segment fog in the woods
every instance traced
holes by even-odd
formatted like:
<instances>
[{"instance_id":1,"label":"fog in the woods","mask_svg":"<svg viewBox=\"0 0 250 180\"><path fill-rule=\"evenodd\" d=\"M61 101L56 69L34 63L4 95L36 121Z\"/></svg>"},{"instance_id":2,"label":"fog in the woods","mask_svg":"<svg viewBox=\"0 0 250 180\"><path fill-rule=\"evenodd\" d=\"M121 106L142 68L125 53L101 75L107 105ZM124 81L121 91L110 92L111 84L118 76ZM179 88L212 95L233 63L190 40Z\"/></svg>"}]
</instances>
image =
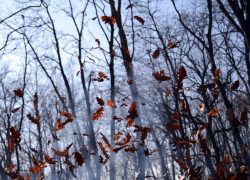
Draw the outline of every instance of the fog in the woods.
<instances>
[{"instance_id":1,"label":"fog in the woods","mask_svg":"<svg viewBox=\"0 0 250 180\"><path fill-rule=\"evenodd\" d=\"M192 180L206 179L215 180L249 179L249 146L248 115L250 104L250 5L247 0L216 0L189 1L173 0L164 1L136 0L58 0L18 0L4 1L0 9L0 125L0 179L37 180L47 179L64 180L76 179L83 180L129 180L133 179Z\"/></svg>"}]
</instances>

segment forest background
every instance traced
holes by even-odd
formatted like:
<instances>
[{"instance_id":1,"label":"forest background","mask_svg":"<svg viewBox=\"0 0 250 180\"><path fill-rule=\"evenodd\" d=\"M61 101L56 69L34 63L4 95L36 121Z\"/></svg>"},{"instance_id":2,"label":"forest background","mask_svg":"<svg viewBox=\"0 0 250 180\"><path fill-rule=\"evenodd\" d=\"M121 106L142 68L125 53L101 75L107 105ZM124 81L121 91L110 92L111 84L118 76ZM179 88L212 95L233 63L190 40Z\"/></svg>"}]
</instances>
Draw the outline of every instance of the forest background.
<instances>
[{"instance_id":1,"label":"forest background","mask_svg":"<svg viewBox=\"0 0 250 180\"><path fill-rule=\"evenodd\" d=\"M2 180L13 179L59 179L89 179L93 180L106 179L140 179L162 179L166 180L189 179L216 179L221 180L248 179L250 166L248 117L250 98L250 5L248 0L191 0L183 2L179 0L139 0L116 1L110 0L27 0L3 1L0 12L0 56L1 60L0 69L0 116L0 176Z\"/></svg>"}]
</instances>

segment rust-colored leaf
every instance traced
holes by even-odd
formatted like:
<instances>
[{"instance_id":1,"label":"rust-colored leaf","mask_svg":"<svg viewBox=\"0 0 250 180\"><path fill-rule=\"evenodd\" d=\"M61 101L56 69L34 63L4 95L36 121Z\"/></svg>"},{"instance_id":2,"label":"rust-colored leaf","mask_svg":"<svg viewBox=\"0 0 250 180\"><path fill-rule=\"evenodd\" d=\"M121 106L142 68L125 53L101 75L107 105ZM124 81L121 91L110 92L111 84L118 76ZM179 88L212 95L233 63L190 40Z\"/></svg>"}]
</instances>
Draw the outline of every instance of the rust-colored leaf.
<instances>
[{"instance_id":1,"label":"rust-colored leaf","mask_svg":"<svg viewBox=\"0 0 250 180\"><path fill-rule=\"evenodd\" d=\"M108 100L107 103L107 104L109 107L113 107L116 108L116 107L112 101Z\"/></svg>"},{"instance_id":2,"label":"rust-colored leaf","mask_svg":"<svg viewBox=\"0 0 250 180\"><path fill-rule=\"evenodd\" d=\"M6 169L5 167L5 171L13 169L15 166L16 165L13 164L9 165Z\"/></svg>"},{"instance_id":3,"label":"rust-colored leaf","mask_svg":"<svg viewBox=\"0 0 250 180\"><path fill-rule=\"evenodd\" d=\"M185 69L182 65L179 69L177 76L177 80L179 84L180 83L187 77L187 74Z\"/></svg>"},{"instance_id":4,"label":"rust-colored leaf","mask_svg":"<svg viewBox=\"0 0 250 180\"><path fill-rule=\"evenodd\" d=\"M10 131L12 134L12 136L16 142L17 140L18 144L21 140L21 136L20 138L21 134L13 127L12 128L11 126Z\"/></svg>"},{"instance_id":5,"label":"rust-colored leaf","mask_svg":"<svg viewBox=\"0 0 250 180\"><path fill-rule=\"evenodd\" d=\"M106 24L106 23L114 25L116 23L116 19L113 17L105 16L101 16L102 21Z\"/></svg>"},{"instance_id":6,"label":"rust-colored leaf","mask_svg":"<svg viewBox=\"0 0 250 180\"><path fill-rule=\"evenodd\" d=\"M97 17L94 17L90 20L94 20L98 18Z\"/></svg>"},{"instance_id":7,"label":"rust-colored leaf","mask_svg":"<svg viewBox=\"0 0 250 180\"><path fill-rule=\"evenodd\" d=\"M231 87L231 91L232 91L236 90L239 86L239 81L238 80L234 82Z\"/></svg>"},{"instance_id":8,"label":"rust-colored leaf","mask_svg":"<svg viewBox=\"0 0 250 180\"><path fill-rule=\"evenodd\" d=\"M237 158L243 155L246 151L246 149L242 150L239 154L231 156L233 157L231 158Z\"/></svg>"},{"instance_id":9,"label":"rust-colored leaf","mask_svg":"<svg viewBox=\"0 0 250 180\"><path fill-rule=\"evenodd\" d=\"M144 19L138 16L134 16L135 19L139 21L143 26L145 21L144 20Z\"/></svg>"},{"instance_id":10,"label":"rust-colored leaf","mask_svg":"<svg viewBox=\"0 0 250 180\"><path fill-rule=\"evenodd\" d=\"M133 153L138 151L138 148L137 148L133 146L134 147L129 147L125 149L125 152L129 152Z\"/></svg>"},{"instance_id":11,"label":"rust-colored leaf","mask_svg":"<svg viewBox=\"0 0 250 180\"><path fill-rule=\"evenodd\" d=\"M66 157L66 156L68 152L68 151L73 144L72 142L64 151L59 151L53 148L50 149L54 152L54 154L59 156L62 157Z\"/></svg>"},{"instance_id":12,"label":"rust-colored leaf","mask_svg":"<svg viewBox=\"0 0 250 180\"><path fill-rule=\"evenodd\" d=\"M105 143L107 148L111 150L115 149L110 145L110 144L107 138L101 133L100 133L102 136L102 138Z\"/></svg>"},{"instance_id":13,"label":"rust-colored leaf","mask_svg":"<svg viewBox=\"0 0 250 180\"><path fill-rule=\"evenodd\" d=\"M126 127L131 127L133 125L134 121L134 119L129 119L127 122Z\"/></svg>"},{"instance_id":14,"label":"rust-colored leaf","mask_svg":"<svg viewBox=\"0 0 250 180\"><path fill-rule=\"evenodd\" d=\"M218 77L220 73L220 69L216 69L214 72L214 74L217 78Z\"/></svg>"},{"instance_id":15,"label":"rust-colored leaf","mask_svg":"<svg viewBox=\"0 0 250 180\"><path fill-rule=\"evenodd\" d=\"M62 122L61 123L61 119L58 119L56 124L55 127L55 131L59 131L59 130L63 129L66 124L73 122L73 119L72 118L68 118L66 121Z\"/></svg>"},{"instance_id":16,"label":"rust-colored leaf","mask_svg":"<svg viewBox=\"0 0 250 180\"><path fill-rule=\"evenodd\" d=\"M173 130L179 130L180 129L180 125L175 123L170 123L166 125L168 126L167 127Z\"/></svg>"},{"instance_id":17,"label":"rust-colored leaf","mask_svg":"<svg viewBox=\"0 0 250 180\"><path fill-rule=\"evenodd\" d=\"M159 70L161 71L152 73L152 75L155 79L159 81L160 84L162 81L172 80L170 79L172 78L164 75L165 74L165 70Z\"/></svg>"},{"instance_id":18,"label":"rust-colored leaf","mask_svg":"<svg viewBox=\"0 0 250 180\"><path fill-rule=\"evenodd\" d=\"M169 91L168 89L165 96L168 97L171 93L170 89Z\"/></svg>"},{"instance_id":19,"label":"rust-colored leaf","mask_svg":"<svg viewBox=\"0 0 250 180\"><path fill-rule=\"evenodd\" d=\"M215 116L219 113L218 109L212 109L208 114L208 116Z\"/></svg>"},{"instance_id":20,"label":"rust-colored leaf","mask_svg":"<svg viewBox=\"0 0 250 180\"><path fill-rule=\"evenodd\" d=\"M74 153L74 157L76 161L78 164L78 166L82 166L83 162L84 164L84 159L82 154L78 152L74 152L73 155Z\"/></svg>"},{"instance_id":21,"label":"rust-colored leaf","mask_svg":"<svg viewBox=\"0 0 250 180\"><path fill-rule=\"evenodd\" d=\"M102 98L96 97L96 99L99 105L102 106L104 105L104 102Z\"/></svg>"},{"instance_id":22,"label":"rust-colored leaf","mask_svg":"<svg viewBox=\"0 0 250 180\"><path fill-rule=\"evenodd\" d=\"M92 79L95 81L102 82L105 80L103 79L109 80L108 76L107 76L102 72L100 72L98 73L99 77L97 78Z\"/></svg>"},{"instance_id":23,"label":"rust-colored leaf","mask_svg":"<svg viewBox=\"0 0 250 180\"><path fill-rule=\"evenodd\" d=\"M97 39L94 41L97 42L98 46L100 46L100 41L101 40Z\"/></svg>"},{"instance_id":24,"label":"rust-colored leaf","mask_svg":"<svg viewBox=\"0 0 250 180\"><path fill-rule=\"evenodd\" d=\"M129 85L133 84L133 80L127 80L128 85Z\"/></svg>"},{"instance_id":25,"label":"rust-colored leaf","mask_svg":"<svg viewBox=\"0 0 250 180\"><path fill-rule=\"evenodd\" d=\"M46 153L44 153L45 161L46 163L51 164L57 164L55 163L59 161L54 161L53 158L49 157Z\"/></svg>"},{"instance_id":26,"label":"rust-colored leaf","mask_svg":"<svg viewBox=\"0 0 250 180\"><path fill-rule=\"evenodd\" d=\"M104 109L102 106L101 108L97 109L96 112L95 111L92 115L92 119L94 120L97 120L102 116Z\"/></svg>"},{"instance_id":27,"label":"rust-colored leaf","mask_svg":"<svg viewBox=\"0 0 250 180\"><path fill-rule=\"evenodd\" d=\"M123 142L117 142L116 145L121 146L123 146L130 142L131 138L130 132L129 134L128 132L126 136L123 140Z\"/></svg>"},{"instance_id":28,"label":"rust-colored leaf","mask_svg":"<svg viewBox=\"0 0 250 180\"><path fill-rule=\"evenodd\" d=\"M72 114L64 111L59 111L61 115L67 117L68 118L72 118L74 116Z\"/></svg>"},{"instance_id":29,"label":"rust-colored leaf","mask_svg":"<svg viewBox=\"0 0 250 180\"><path fill-rule=\"evenodd\" d=\"M14 146L15 142L14 139L11 135L9 138L8 136L8 143L9 147L12 152L14 151L15 145Z\"/></svg>"},{"instance_id":30,"label":"rust-colored leaf","mask_svg":"<svg viewBox=\"0 0 250 180\"><path fill-rule=\"evenodd\" d=\"M181 162L180 158L179 160L177 156L172 156L173 160L177 162L181 168L182 168L186 171L188 169L186 164L182 162Z\"/></svg>"},{"instance_id":31,"label":"rust-colored leaf","mask_svg":"<svg viewBox=\"0 0 250 180\"><path fill-rule=\"evenodd\" d=\"M78 72L77 70L76 76L78 76L80 72L84 67L83 65Z\"/></svg>"},{"instance_id":32,"label":"rust-colored leaf","mask_svg":"<svg viewBox=\"0 0 250 180\"><path fill-rule=\"evenodd\" d=\"M115 134L114 135L113 139L115 140L119 140L119 138L124 134L120 132L118 132Z\"/></svg>"},{"instance_id":33,"label":"rust-colored leaf","mask_svg":"<svg viewBox=\"0 0 250 180\"><path fill-rule=\"evenodd\" d=\"M179 113L175 113L172 115L172 119L175 120L180 120L180 114Z\"/></svg>"},{"instance_id":34,"label":"rust-colored leaf","mask_svg":"<svg viewBox=\"0 0 250 180\"><path fill-rule=\"evenodd\" d=\"M129 54L130 53L128 49L124 48L124 52L127 54Z\"/></svg>"},{"instance_id":35,"label":"rust-colored leaf","mask_svg":"<svg viewBox=\"0 0 250 180\"><path fill-rule=\"evenodd\" d=\"M39 126L40 124L39 120L41 119L41 116L39 116L36 118L32 117L31 114L28 114L27 116L31 122Z\"/></svg>"},{"instance_id":36,"label":"rust-colored leaf","mask_svg":"<svg viewBox=\"0 0 250 180\"><path fill-rule=\"evenodd\" d=\"M13 92L14 92L16 96L21 97L23 97L24 93L21 89L16 89L18 90L13 90Z\"/></svg>"},{"instance_id":37,"label":"rust-colored leaf","mask_svg":"<svg viewBox=\"0 0 250 180\"><path fill-rule=\"evenodd\" d=\"M16 108L11 111L12 113L16 113L20 108L19 106L18 108Z\"/></svg>"},{"instance_id":38,"label":"rust-colored leaf","mask_svg":"<svg viewBox=\"0 0 250 180\"><path fill-rule=\"evenodd\" d=\"M41 168L38 166L34 166L36 167L29 167L29 170L35 173L40 174L41 172Z\"/></svg>"},{"instance_id":39,"label":"rust-colored leaf","mask_svg":"<svg viewBox=\"0 0 250 180\"><path fill-rule=\"evenodd\" d=\"M166 47L167 50L172 49L178 47L177 44L181 42L179 41L175 43L170 40L168 40L167 49Z\"/></svg>"},{"instance_id":40,"label":"rust-colored leaf","mask_svg":"<svg viewBox=\"0 0 250 180\"><path fill-rule=\"evenodd\" d=\"M159 57L160 52L159 48L157 48L152 55L153 58L156 59Z\"/></svg>"}]
</instances>

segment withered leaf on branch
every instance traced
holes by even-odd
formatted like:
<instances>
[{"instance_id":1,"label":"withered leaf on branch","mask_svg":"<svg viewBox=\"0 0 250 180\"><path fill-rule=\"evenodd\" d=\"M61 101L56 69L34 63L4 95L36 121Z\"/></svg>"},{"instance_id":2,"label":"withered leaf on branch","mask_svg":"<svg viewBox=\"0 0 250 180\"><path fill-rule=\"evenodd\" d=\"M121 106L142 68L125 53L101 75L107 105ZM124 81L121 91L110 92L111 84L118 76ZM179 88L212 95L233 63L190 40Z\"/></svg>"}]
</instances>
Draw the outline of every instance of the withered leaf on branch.
<instances>
[{"instance_id":1,"label":"withered leaf on branch","mask_svg":"<svg viewBox=\"0 0 250 180\"><path fill-rule=\"evenodd\" d=\"M97 120L102 116L104 109L102 106L101 108L97 109L96 112L95 111L92 115L92 119L94 120Z\"/></svg>"},{"instance_id":2,"label":"withered leaf on branch","mask_svg":"<svg viewBox=\"0 0 250 180\"><path fill-rule=\"evenodd\" d=\"M114 147L113 152L117 153L122 149L128 146L129 145L123 145L125 146L121 146L117 148L115 148Z\"/></svg>"},{"instance_id":3,"label":"withered leaf on branch","mask_svg":"<svg viewBox=\"0 0 250 180\"><path fill-rule=\"evenodd\" d=\"M41 169L41 168L35 157L33 155L32 160L35 166L33 167L29 167L29 170L35 173L40 174L42 172Z\"/></svg>"},{"instance_id":4,"label":"withered leaf on branch","mask_svg":"<svg viewBox=\"0 0 250 180\"><path fill-rule=\"evenodd\" d=\"M135 19L139 21L143 26L145 21L144 20L144 19L138 16L134 16Z\"/></svg>"},{"instance_id":5,"label":"withered leaf on branch","mask_svg":"<svg viewBox=\"0 0 250 180\"><path fill-rule=\"evenodd\" d=\"M31 122L39 126L40 126L40 122L39 121L41 118L41 116L37 116L35 120L35 118L30 115L32 114L28 114L27 116Z\"/></svg>"},{"instance_id":6,"label":"withered leaf on branch","mask_svg":"<svg viewBox=\"0 0 250 180\"><path fill-rule=\"evenodd\" d=\"M131 127L134 122L134 119L138 117L138 114L136 109L137 107L136 102L133 102L130 107L129 112L128 110L129 114L129 116L128 114L126 118L125 118L127 121L126 127Z\"/></svg>"},{"instance_id":7,"label":"withered leaf on branch","mask_svg":"<svg viewBox=\"0 0 250 180\"><path fill-rule=\"evenodd\" d=\"M19 97L23 97L24 93L21 89L16 89L18 90L13 90L14 94Z\"/></svg>"},{"instance_id":8,"label":"withered leaf on branch","mask_svg":"<svg viewBox=\"0 0 250 180\"><path fill-rule=\"evenodd\" d=\"M97 39L94 41L97 42L98 46L100 46L100 41L101 40Z\"/></svg>"},{"instance_id":9,"label":"withered leaf on branch","mask_svg":"<svg viewBox=\"0 0 250 180\"><path fill-rule=\"evenodd\" d=\"M59 161L54 161L53 158L49 157L46 153L44 153L45 161L46 163L51 164L57 164L55 163Z\"/></svg>"},{"instance_id":10,"label":"withered leaf on branch","mask_svg":"<svg viewBox=\"0 0 250 180\"><path fill-rule=\"evenodd\" d=\"M191 134L197 134L198 130L200 132L205 129L205 128L209 126L210 123L204 123L202 127L201 127L196 131Z\"/></svg>"},{"instance_id":11,"label":"withered leaf on branch","mask_svg":"<svg viewBox=\"0 0 250 180\"><path fill-rule=\"evenodd\" d=\"M72 114L64 111L59 111L61 115L67 117L68 118L72 118L74 116Z\"/></svg>"},{"instance_id":12,"label":"withered leaf on branch","mask_svg":"<svg viewBox=\"0 0 250 180\"><path fill-rule=\"evenodd\" d=\"M56 124L55 127L55 131L59 131L59 130L63 129L66 124L73 122L73 119L72 118L68 118L65 122L61 122L61 119L58 119Z\"/></svg>"},{"instance_id":13,"label":"withered leaf on branch","mask_svg":"<svg viewBox=\"0 0 250 180\"><path fill-rule=\"evenodd\" d=\"M169 91L168 89L165 96L168 97L171 93L170 89Z\"/></svg>"},{"instance_id":14,"label":"withered leaf on branch","mask_svg":"<svg viewBox=\"0 0 250 180\"><path fill-rule=\"evenodd\" d=\"M174 130L179 130L180 129L180 125L175 123L168 123L167 126L169 129Z\"/></svg>"},{"instance_id":15,"label":"withered leaf on branch","mask_svg":"<svg viewBox=\"0 0 250 180\"><path fill-rule=\"evenodd\" d=\"M129 147L125 149L125 152L129 152L133 153L138 151L138 148L137 148L133 146L134 147Z\"/></svg>"},{"instance_id":16,"label":"withered leaf on branch","mask_svg":"<svg viewBox=\"0 0 250 180\"><path fill-rule=\"evenodd\" d=\"M80 147L84 147L85 152L86 152L91 155L95 155L97 153L93 151L94 152L91 152L88 150L86 145L83 145Z\"/></svg>"},{"instance_id":17,"label":"withered leaf on branch","mask_svg":"<svg viewBox=\"0 0 250 180\"><path fill-rule=\"evenodd\" d=\"M73 144L72 142L64 151L59 151L53 148L50 149L54 152L54 154L59 156L62 157L66 157L67 154L69 149L70 149Z\"/></svg>"},{"instance_id":18,"label":"withered leaf on branch","mask_svg":"<svg viewBox=\"0 0 250 180\"><path fill-rule=\"evenodd\" d=\"M109 80L108 76L107 76L102 72L100 72L98 73L99 77L97 78L92 79L95 81L102 82L105 80L103 79Z\"/></svg>"},{"instance_id":19,"label":"withered leaf on branch","mask_svg":"<svg viewBox=\"0 0 250 180\"><path fill-rule=\"evenodd\" d=\"M168 40L167 49L166 47L167 50L172 49L178 47L177 44L178 44L181 42L179 41L175 43L174 43L170 40Z\"/></svg>"},{"instance_id":20,"label":"withered leaf on branch","mask_svg":"<svg viewBox=\"0 0 250 180\"><path fill-rule=\"evenodd\" d=\"M119 138L124 134L120 132L118 132L114 134L113 139L115 140L119 140Z\"/></svg>"},{"instance_id":21,"label":"withered leaf on branch","mask_svg":"<svg viewBox=\"0 0 250 180\"><path fill-rule=\"evenodd\" d=\"M172 115L172 119L175 120L180 120L180 114L179 113L175 113Z\"/></svg>"},{"instance_id":22,"label":"withered leaf on branch","mask_svg":"<svg viewBox=\"0 0 250 180\"><path fill-rule=\"evenodd\" d=\"M243 155L246 151L246 149L242 150L239 154L231 156L233 157L231 158L237 158Z\"/></svg>"},{"instance_id":23,"label":"withered leaf on branch","mask_svg":"<svg viewBox=\"0 0 250 180\"><path fill-rule=\"evenodd\" d=\"M185 69L182 65L179 69L177 76L177 79L178 83L182 83L182 82L187 76L187 74Z\"/></svg>"},{"instance_id":24,"label":"withered leaf on branch","mask_svg":"<svg viewBox=\"0 0 250 180\"><path fill-rule=\"evenodd\" d=\"M74 152L73 155L74 153L74 157L76 161L78 164L78 166L82 166L83 162L84 164L84 159L82 154L78 152Z\"/></svg>"},{"instance_id":25,"label":"withered leaf on branch","mask_svg":"<svg viewBox=\"0 0 250 180\"><path fill-rule=\"evenodd\" d=\"M217 84L213 83L211 83L204 85L200 85L198 89L196 90L199 91L206 92L207 89L211 90L216 87L214 86Z\"/></svg>"},{"instance_id":26,"label":"withered leaf on branch","mask_svg":"<svg viewBox=\"0 0 250 180\"><path fill-rule=\"evenodd\" d=\"M8 170L10 170L14 168L15 166L16 165L13 164L9 165L6 169L5 167L5 171Z\"/></svg>"},{"instance_id":27,"label":"withered leaf on branch","mask_svg":"<svg viewBox=\"0 0 250 180\"><path fill-rule=\"evenodd\" d=\"M96 99L99 105L102 106L104 105L104 102L102 98L96 97Z\"/></svg>"},{"instance_id":28,"label":"withered leaf on branch","mask_svg":"<svg viewBox=\"0 0 250 180\"><path fill-rule=\"evenodd\" d=\"M12 113L16 113L20 108L19 106L18 108L16 108L11 111Z\"/></svg>"},{"instance_id":29,"label":"withered leaf on branch","mask_svg":"<svg viewBox=\"0 0 250 180\"><path fill-rule=\"evenodd\" d=\"M159 81L160 84L162 81L172 80L170 79L172 78L164 75L165 74L165 70L159 70L161 71L152 73L152 75L155 79Z\"/></svg>"},{"instance_id":30,"label":"withered leaf on branch","mask_svg":"<svg viewBox=\"0 0 250 180\"><path fill-rule=\"evenodd\" d=\"M21 140L21 136L20 138L21 134L13 127L11 127L10 130L11 133L13 138L14 138L15 141L19 143Z\"/></svg>"},{"instance_id":31,"label":"withered leaf on branch","mask_svg":"<svg viewBox=\"0 0 250 180\"><path fill-rule=\"evenodd\" d=\"M112 101L108 100L107 103L107 104L109 107L113 107L116 108L116 107Z\"/></svg>"},{"instance_id":32,"label":"withered leaf on branch","mask_svg":"<svg viewBox=\"0 0 250 180\"><path fill-rule=\"evenodd\" d=\"M109 156L110 157L102 143L103 142L98 142L98 144L103 153L107 160L108 158L109 160Z\"/></svg>"},{"instance_id":33,"label":"withered leaf on branch","mask_svg":"<svg viewBox=\"0 0 250 180\"><path fill-rule=\"evenodd\" d=\"M111 146L107 138L100 132L100 133L102 136L103 141L105 142L106 146L109 150L113 151L114 148Z\"/></svg>"},{"instance_id":34,"label":"withered leaf on branch","mask_svg":"<svg viewBox=\"0 0 250 180\"><path fill-rule=\"evenodd\" d=\"M145 139L146 139L149 132L151 132L151 129L149 127L145 126L140 126L135 124L134 127L135 127L134 132L141 132L141 144L143 147L145 143Z\"/></svg>"},{"instance_id":35,"label":"withered leaf on branch","mask_svg":"<svg viewBox=\"0 0 250 180\"><path fill-rule=\"evenodd\" d=\"M208 116L215 116L219 113L218 109L212 109L208 114Z\"/></svg>"},{"instance_id":36,"label":"withered leaf on branch","mask_svg":"<svg viewBox=\"0 0 250 180\"><path fill-rule=\"evenodd\" d=\"M176 161L179 166L186 171L188 169L186 164L182 162L181 162L180 158L179 160L177 156L172 156L173 160Z\"/></svg>"},{"instance_id":37,"label":"withered leaf on branch","mask_svg":"<svg viewBox=\"0 0 250 180\"><path fill-rule=\"evenodd\" d=\"M106 24L107 23L113 25L116 23L116 18L107 16L101 16L102 21Z\"/></svg>"},{"instance_id":38,"label":"withered leaf on branch","mask_svg":"<svg viewBox=\"0 0 250 180\"><path fill-rule=\"evenodd\" d=\"M220 73L220 69L216 69L214 72L214 74L217 78L218 77Z\"/></svg>"},{"instance_id":39,"label":"withered leaf on branch","mask_svg":"<svg viewBox=\"0 0 250 180\"><path fill-rule=\"evenodd\" d=\"M157 48L152 55L153 58L156 59L159 57L160 52L159 48Z\"/></svg>"},{"instance_id":40,"label":"withered leaf on branch","mask_svg":"<svg viewBox=\"0 0 250 180\"><path fill-rule=\"evenodd\" d=\"M117 142L116 145L121 146L123 146L130 142L131 138L130 132L129 134L128 132L126 136L123 140L123 142Z\"/></svg>"},{"instance_id":41,"label":"withered leaf on branch","mask_svg":"<svg viewBox=\"0 0 250 180\"><path fill-rule=\"evenodd\" d=\"M240 85L238 80L234 82L231 86L231 91L232 91L236 90L239 86Z\"/></svg>"}]
</instances>

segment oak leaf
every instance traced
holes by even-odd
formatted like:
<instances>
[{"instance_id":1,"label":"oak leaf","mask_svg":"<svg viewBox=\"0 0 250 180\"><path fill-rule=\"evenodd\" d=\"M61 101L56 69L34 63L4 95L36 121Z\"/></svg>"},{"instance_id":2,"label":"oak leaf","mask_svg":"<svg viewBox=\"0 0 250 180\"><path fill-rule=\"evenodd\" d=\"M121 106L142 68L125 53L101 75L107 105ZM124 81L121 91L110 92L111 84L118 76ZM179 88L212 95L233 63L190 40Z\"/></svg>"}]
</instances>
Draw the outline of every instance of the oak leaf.
<instances>
[{"instance_id":1,"label":"oak leaf","mask_svg":"<svg viewBox=\"0 0 250 180\"><path fill-rule=\"evenodd\" d=\"M13 92L14 92L16 96L21 97L23 97L24 93L21 89L16 89L18 90L13 90Z\"/></svg>"},{"instance_id":2,"label":"oak leaf","mask_svg":"<svg viewBox=\"0 0 250 180\"><path fill-rule=\"evenodd\" d=\"M239 81L238 80L234 82L231 86L231 91L232 91L236 90L239 86Z\"/></svg>"},{"instance_id":3,"label":"oak leaf","mask_svg":"<svg viewBox=\"0 0 250 180\"><path fill-rule=\"evenodd\" d=\"M208 116L215 116L219 113L218 109L212 109L208 114Z\"/></svg>"},{"instance_id":4,"label":"oak leaf","mask_svg":"<svg viewBox=\"0 0 250 180\"><path fill-rule=\"evenodd\" d=\"M144 20L144 19L138 16L134 16L135 19L139 21L143 26L145 21Z\"/></svg>"},{"instance_id":5,"label":"oak leaf","mask_svg":"<svg viewBox=\"0 0 250 180\"><path fill-rule=\"evenodd\" d=\"M107 103L107 104L109 107L113 107L116 108L116 107L112 101L108 100Z\"/></svg>"},{"instance_id":6,"label":"oak leaf","mask_svg":"<svg viewBox=\"0 0 250 180\"><path fill-rule=\"evenodd\" d=\"M102 106L101 108L97 109L96 112L95 111L92 115L92 119L94 120L97 120L102 116L104 109Z\"/></svg>"},{"instance_id":7,"label":"oak leaf","mask_svg":"<svg viewBox=\"0 0 250 180\"><path fill-rule=\"evenodd\" d=\"M106 23L114 25L116 22L116 18L107 16L101 16L102 21L106 24Z\"/></svg>"},{"instance_id":8,"label":"oak leaf","mask_svg":"<svg viewBox=\"0 0 250 180\"><path fill-rule=\"evenodd\" d=\"M153 58L156 59L158 58L160 53L159 48L157 48L152 55Z\"/></svg>"}]
</instances>

